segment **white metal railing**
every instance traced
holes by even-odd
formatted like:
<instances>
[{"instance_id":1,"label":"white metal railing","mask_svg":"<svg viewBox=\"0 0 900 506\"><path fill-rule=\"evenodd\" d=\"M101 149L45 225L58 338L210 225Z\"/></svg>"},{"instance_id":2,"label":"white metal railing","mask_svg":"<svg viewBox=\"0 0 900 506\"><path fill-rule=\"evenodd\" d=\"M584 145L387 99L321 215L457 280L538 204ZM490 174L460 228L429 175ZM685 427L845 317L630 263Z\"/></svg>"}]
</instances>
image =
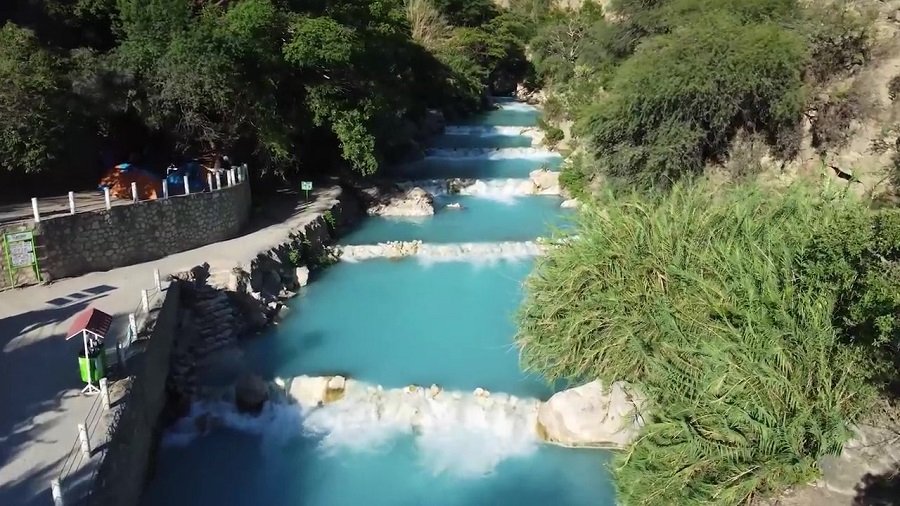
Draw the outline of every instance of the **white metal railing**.
<instances>
[{"instance_id":1,"label":"white metal railing","mask_svg":"<svg viewBox=\"0 0 900 506\"><path fill-rule=\"evenodd\" d=\"M74 428L76 432L71 447L63 461L58 474L50 481L51 494L55 506L66 506L80 503L90 493L96 474L105 455L105 448L114 427L107 419L112 407L107 378L102 378L99 383L101 393L94 397L86 415ZM122 331L114 331L108 338L115 339L115 354L117 367L124 371L128 359L132 354L132 346L150 322L153 311L163 304L170 283L162 281L159 270L154 270L152 287L140 291L140 299L134 311L128 315L128 323ZM83 481L79 481L79 472L96 457L90 477ZM127 392L119 402L127 402Z\"/></svg>"},{"instance_id":2,"label":"white metal railing","mask_svg":"<svg viewBox=\"0 0 900 506\"><path fill-rule=\"evenodd\" d=\"M206 191L212 192L244 183L249 179L249 170L246 164L239 166L233 166L229 169L216 171L214 177L212 172L207 172ZM68 214L73 215L79 212L95 212L99 209L89 209L82 211L77 210L76 193L71 190L68 194ZM39 200L35 197L31 199L32 215L34 222L40 222L42 218ZM105 210L110 210L113 206L108 186L103 188ZM131 186L131 203L137 203L141 202L137 184L133 182ZM183 176L183 196L191 195L189 176ZM169 185L167 179L162 180L163 199L170 198ZM52 213L56 215L60 213Z\"/></svg>"}]
</instances>

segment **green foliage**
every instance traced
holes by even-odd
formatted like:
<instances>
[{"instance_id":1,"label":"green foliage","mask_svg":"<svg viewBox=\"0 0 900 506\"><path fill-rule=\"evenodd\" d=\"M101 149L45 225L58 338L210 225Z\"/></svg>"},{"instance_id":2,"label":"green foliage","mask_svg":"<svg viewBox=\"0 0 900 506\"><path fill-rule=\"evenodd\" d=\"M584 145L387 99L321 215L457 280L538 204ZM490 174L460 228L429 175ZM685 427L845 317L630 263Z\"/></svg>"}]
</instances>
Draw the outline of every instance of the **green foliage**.
<instances>
[{"instance_id":1,"label":"green foliage","mask_svg":"<svg viewBox=\"0 0 900 506\"><path fill-rule=\"evenodd\" d=\"M886 368L900 363L900 321L896 320L900 312L900 210L884 209L876 212L849 214L836 218L832 226L824 228L814 238L803 257L804 279L824 281L838 296L833 323L846 341L863 345L874 352L876 362L881 362ZM889 373L886 382L897 374L888 370L880 370Z\"/></svg>"},{"instance_id":2,"label":"green foliage","mask_svg":"<svg viewBox=\"0 0 900 506\"><path fill-rule=\"evenodd\" d=\"M799 188L781 194L748 186L732 188L677 184L665 195L609 194L585 208L579 219L578 240L565 242L540 261L528 281L518 337L525 365L554 379L629 381L650 398L650 416L637 441L617 459L614 473L622 504L734 505L747 503L752 497L815 478L817 458L838 452L849 434L846 426L867 409L874 391L866 384L872 371L866 350L845 344L832 325L833 309L843 295L800 259L816 250L816 237L840 237L835 225L847 216L865 216L868 212L861 204ZM818 264L828 273L830 257ZM830 246L817 249L837 254Z\"/></svg>"},{"instance_id":3,"label":"green foliage","mask_svg":"<svg viewBox=\"0 0 900 506\"><path fill-rule=\"evenodd\" d=\"M772 135L798 120L804 103L801 71L806 57L802 39L775 25L765 24L742 25L735 17L710 15L668 34L647 39L633 57L622 63L609 87L609 97L586 113L579 130L590 140L600 162L610 175L644 185L665 185L682 177L701 172L706 157L721 154L736 131L734 126L749 123Z\"/></svg>"},{"instance_id":4,"label":"green foliage","mask_svg":"<svg viewBox=\"0 0 900 506\"><path fill-rule=\"evenodd\" d=\"M559 179L561 186L573 196L577 198L583 198L587 196L589 192L588 186L591 180L591 175L587 168L584 154L579 153L567 158L561 169Z\"/></svg>"},{"instance_id":5,"label":"green foliage","mask_svg":"<svg viewBox=\"0 0 900 506\"><path fill-rule=\"evenodd\" d=\"M226 2L171 0L54 0L32 3L13 12L35 31L16 27L4 28L0 70L11 85L1 92L4 166L21 174L53 167L66 147L59 139L81 139L79 132L96 131L97 143L73 143L84 159L98 159L95 145L103 142L116 157L139 151L160 151L158 158L198 157L208 160L225 153L257 164L263 171L284 175L339 169L343 164L368 175L413 144L417 123L429 109L440 109L452 116L480 110L486 89L498 82L508 88L529 71L523 48L528 27L518 16L501 15L489 0L443 0L453 27L428 0L350 0L339 2L303 2L272 0L245 0Z\"/></svg>"},{"instance_id":6,"label":"green foliage","mask_svg":"<svg viewBox=\"0 0 900 506\"><path fill-rule=\"evenodd\" d=\"M67 106L63 71L58 60L40 44L33 32L8 23L0 28L0 81L4 82L0 90L0 165L5 171L40 172L52 168L65 157L66 138L65 124L70 115Z\"/></svg>"},{"instance_id":7,"label":"green foliage","mask_svg":"<svg viewBox=\"0 0 900 506\"><path fill-rule=\"evenodd\" d=\"M564 139L565 134L561 129L541 119L538 126L544 131L544 140L547 145L553 147Z\"/></svg>"},{"instance_id":8,"label":"green foliage","mask_svg":"<svg viewBox=\"0 0 900 506\"><path fill-rule=\"evenodd\" d=\"M331 231L336 230L336 222L335 218L333 214L330 210L326 210L324 214L323 213L323 218L326 223Z\"/></svg>"},{"instance_id":9,"label":"green foliage","mask_svg":"<svg viewBox=\"0 0 900 506\"><path fill-rule=\"evenodd\" d=\"M576 11L554 11L545 17L531 43L537 74L561 108L552 116L576 121L575 133L584 139L598 161L596 168L615 179L641 186L667 186L678 179L701 173L709 161L726 160L731 142L740 130L764 138L776 154L788 159L798 151L801 112L809 105L810 89L851 71L869 59L872 35L872 15L844 1L803 3L792 0L614 0L606 6L614 15L605 17L593 2ZM846 117L846 108L830 111ZM828 126L832 134L842 129ZM840 142L840 135L826 142Z\"/></svg>"},{"instance_id":10,"label":"green foliage","mask_svg":"<svg viewBox=\"0 0 900 506\"><path fill-rule=\"evenodd\" d=\"M488 22L499 14L492 0L435 0L434 4L441 11L445 17L452 25L474 27L480 26Z\"/></svg>"}]
</instances>

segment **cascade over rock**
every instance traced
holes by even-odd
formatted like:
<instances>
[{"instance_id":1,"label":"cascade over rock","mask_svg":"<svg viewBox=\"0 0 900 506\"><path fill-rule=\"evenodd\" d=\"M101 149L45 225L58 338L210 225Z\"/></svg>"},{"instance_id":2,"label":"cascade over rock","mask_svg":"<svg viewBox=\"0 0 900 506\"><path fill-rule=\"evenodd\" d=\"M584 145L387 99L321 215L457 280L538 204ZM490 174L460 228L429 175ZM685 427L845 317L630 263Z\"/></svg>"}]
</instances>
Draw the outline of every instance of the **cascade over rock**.
<instances>
[{"instance_id":1,"label":"cascade over rock","mask_svg":"<svg viewBox=\"0 0 900 506\"><path fill-rule=\"evenodd\" d=\"M369 245L349 245L335 247L334 252L341 261L353 262L378 258L399 258L416 256L422 259L434 262L445 261L452 261L465 258L489 261L494 260L511 260L536 256L543 254L547 246L541 243L532 241L518 242L474 243L457 243L441 244L423 243L419 241L395 241Z\"/></svg>"},{"instance_id":2,"label":"cascade over rock","mask_svg":"<svg viewBox=\"0 0 900 506\"><path fill-rule=\"evenodd\" d=\"M383 216L406 217L429 216L434 214L433 196L418 186L405 191L400 194L389 197L386 200L369 207L367 211L370 216Z\"/></svg>"},{"instance_id":3,"label":"cascade over rock","mask_svg":"<svg viewBox=\"0 0 900 506\"><path fill-rule=\"evenodd\" d=\"M643 425L643 420L640 413L645 401L632 387L622 382L614 382L610 388L605 388L600 381L594 381L584 385L557 393L539 407L537 430L544 440L565 446L578 447L601 447L624 448L635 438Z\"/></svg>"}]
</instances>

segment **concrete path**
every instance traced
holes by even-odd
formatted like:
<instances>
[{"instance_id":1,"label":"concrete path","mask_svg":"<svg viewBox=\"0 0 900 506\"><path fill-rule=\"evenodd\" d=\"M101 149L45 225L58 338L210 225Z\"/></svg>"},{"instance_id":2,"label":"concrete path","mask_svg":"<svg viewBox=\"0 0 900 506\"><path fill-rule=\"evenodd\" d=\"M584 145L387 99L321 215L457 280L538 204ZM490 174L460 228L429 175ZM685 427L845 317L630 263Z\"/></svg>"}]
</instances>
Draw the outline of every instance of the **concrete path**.
<instances>
[{"instance_id":1,"label":"concrete path","mask_svg":"<svg viewBox=\"0 0 900 506\"><path fill-rule=\"evenodd\" d=\"M188 251L150 262L58 281L50 284L0 292L0 506L52 505L48 482L58 476L77 436L76 426L84 420L95 398L81 395L76 358L79 342L64 342L66 330L77 313L91 305L115 316L113 333L127 328L127 316L140 304L140 290L153 287L153 270L158 268L163 275L184 271L205 262L210 264L211 272L228 271L238 264L247 267L259 253L288 240L289 236L335 205L341 190L335 186L316 191L308 203L296 194L286 193L268 200L245 234L234 239ZM73 471L73 477L81 478L91 473L90 466ZM159 226L176 226L162 222Z\"/></svg>"}]
</instances>

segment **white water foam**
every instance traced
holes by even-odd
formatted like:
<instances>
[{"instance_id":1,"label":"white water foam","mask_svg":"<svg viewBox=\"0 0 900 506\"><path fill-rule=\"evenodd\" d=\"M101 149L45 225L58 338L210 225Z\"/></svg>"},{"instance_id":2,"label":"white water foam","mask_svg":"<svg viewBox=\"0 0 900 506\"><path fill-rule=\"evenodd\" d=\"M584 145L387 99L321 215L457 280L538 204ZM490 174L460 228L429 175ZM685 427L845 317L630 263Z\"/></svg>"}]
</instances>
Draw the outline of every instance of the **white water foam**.
<instances>
[{"instance_id":1,"label":"white water foam","mask_svg":"<svg viewBox=\"0 0 900 506\"><path fill-rule=\"evenodd\" d=\"M495 105L501 110L509 111L528 112L535 112L539 110L536 106L524 102L512 101L504 101L502 102L496 102Z\"/></svg>"},{"instance_id":2,"label":"white water foam","mask_svg":"<svg viewBox=\"0 0 900 506\"><path fill-rule=\"evenodd\" d=\"M426 159L485 159L489 160L510 159L554 159L563 157L558 152L537 148L435 148L426 150Z\"/></svg>"},{"instance_id":3,"label":"white water foam","mask_svg":"<svg viewBox=\"0 0 900 506\"><path fill-rule=\"evenodd\" d=\"M541 255L545 252L546 246L535 241L480 243L455 243L445 244L423 243L419 241L398 241L367 245L351 245L339 246L334 249L341 261L354 262L379 258L395 258L414 257L424 264L464 261L480 264L489 264L501 261L518 261Z\"/></svg>"},{"instance_id":4,"label":"white water foam","mask_svg":"<svg viewBox=\"0 0 900 506\"><path fill-rule=\"evenodd\" d=\"M479 476L493 471L498 464L507 458L525 456L535 451L539 443L536 428L539 400L521 399L503 394L445 392L415 387L387 390L348 379L343 399L309 410L304 421L304 429L322 437L322 447L332 451L347 449L364 451L383 446L399 435L414 436L423 463L435 474L450 473L460 476Z\"/></svg>"},{"instance_id":5,"label":"white water foam","mask_svg":"<svg viewBox=\"0 0 900 506\"><path fill-rule=\"evenodd\" d=\"M450 125L445 127L444 134L456 136L473 135L483 137L508 136L528 136L537 129L533 127L503 126L477 125Z\"/></svg>"},{"instance_id":6,"label":"white water foam","mask_svg":"<svg viewBox=\"0 0 900 506\"><path fill-rule=\"evenodd\" d=\"M500 178L502 179L470 180L452 180L442 179L420 180L398 183L401 188L408 189L418 187L435 196L458 195L477 197L509 204L515 203L517 197L538 195L538 191L531 179L513 178ZM452 185L456 188L451 191Z\"/></svg>"},{"instance_id":7,"label":"white water foam","mask_svg":"<svg viewBox=\"0 0 900 506\"><path fill-rule=\"evenodd\" d=\"M231 401L203 401L194 404L189 415L167 431L162 443L168 445L184 445L214 428L225 428L261 437L265 446L279 447L304 434L320 438L320 447L328 453L382 451L400 436L413 437L423 466L434 474L446 473L461 477L477 477L491 472L505 459L530 455L540 444L536 428L539 401L500 394L429 391L422 388L386 389L347 379L344 395L340 400L322 405L298 404L277 398L267 403L260 414L255 416L238 412ZM301 377L291 380L315 383L318 379Z\"/></svg>"}]
</instances>

